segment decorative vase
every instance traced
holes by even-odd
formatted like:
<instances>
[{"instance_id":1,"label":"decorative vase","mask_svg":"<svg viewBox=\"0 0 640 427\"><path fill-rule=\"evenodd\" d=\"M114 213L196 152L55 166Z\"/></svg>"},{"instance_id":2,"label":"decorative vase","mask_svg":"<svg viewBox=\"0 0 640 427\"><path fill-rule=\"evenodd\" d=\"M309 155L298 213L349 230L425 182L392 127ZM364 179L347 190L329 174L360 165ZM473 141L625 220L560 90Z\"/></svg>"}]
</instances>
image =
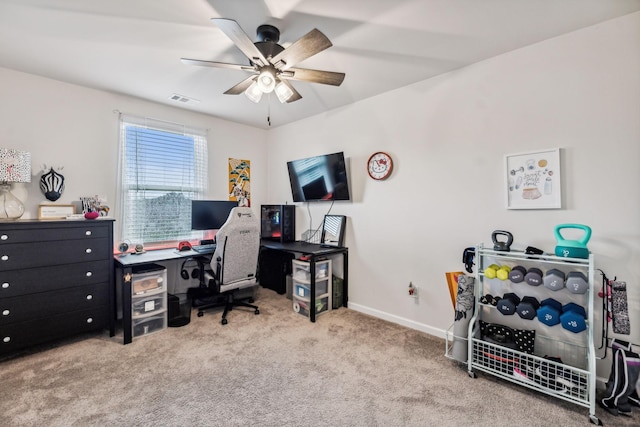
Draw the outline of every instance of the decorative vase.
<instances>
[{"instance_id":1,"label":"decorative vase","mask_svg":"<svg viewBox=\"0 0 640 427\"><path fill-rule=\"evenodd\" d=\"M21 201L14 196L11 192L11 185L7 183L0 183L0 219L4 219L15 220L19 219L23 214L25 210L24 206Z\"/></svg>"}]
</instances>

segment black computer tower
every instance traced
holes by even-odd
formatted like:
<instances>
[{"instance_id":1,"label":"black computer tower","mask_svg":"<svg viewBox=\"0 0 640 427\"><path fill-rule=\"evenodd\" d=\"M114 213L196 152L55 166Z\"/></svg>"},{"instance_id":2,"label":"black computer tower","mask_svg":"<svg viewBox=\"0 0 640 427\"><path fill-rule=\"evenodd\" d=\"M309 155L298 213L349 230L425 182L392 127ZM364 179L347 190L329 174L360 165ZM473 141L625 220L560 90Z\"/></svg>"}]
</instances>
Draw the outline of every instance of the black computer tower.
<instances>
[{"instance_id":1,"label":"black computer tower","mask_svg":"<svg viewBox=\"0 0 640 427\"><path fill-rule=\"evenodd\" d=\"M287 275L291 275L291 261L295 258L294 254L287 252L265 248L262 248L260 252L258 274L259 282L261 286L275 291L279 294L286 294L286 289Z\"/></svg>"},{"instance_id":2,"label":"black computer tower","mask_svg":"<svg viewBox=\"0 0 640 427\"><path fill-rule=\"evenodd\" d=\"M295 235L295 205L261 205L261 238L274 241L285 242L292 242L296 240Z\"/></svg>"}]
</instances>

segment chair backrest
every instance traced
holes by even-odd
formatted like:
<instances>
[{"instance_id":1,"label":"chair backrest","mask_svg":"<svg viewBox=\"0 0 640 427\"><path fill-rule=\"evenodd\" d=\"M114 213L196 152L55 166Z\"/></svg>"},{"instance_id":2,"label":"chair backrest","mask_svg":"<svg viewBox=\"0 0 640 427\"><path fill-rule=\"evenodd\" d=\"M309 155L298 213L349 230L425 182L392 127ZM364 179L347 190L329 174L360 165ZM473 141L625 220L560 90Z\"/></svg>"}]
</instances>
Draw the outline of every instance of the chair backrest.
<instances>
[{"instance_id":1,"label":"chair backrest","mask_svg":"<svg viewBox=\"0 0 640 427\"><path fill-rule=\"evenodd\" d=\"M211 266L214 272L219 271L220 290L224 291L235 288L250 286L256 283L256 276L260 244L260 219L256 217L251 208L245 207L235 207L231 211L227 220L218 231L216 235L216 249L211 260Z\"/></svg>"}]
</instances>

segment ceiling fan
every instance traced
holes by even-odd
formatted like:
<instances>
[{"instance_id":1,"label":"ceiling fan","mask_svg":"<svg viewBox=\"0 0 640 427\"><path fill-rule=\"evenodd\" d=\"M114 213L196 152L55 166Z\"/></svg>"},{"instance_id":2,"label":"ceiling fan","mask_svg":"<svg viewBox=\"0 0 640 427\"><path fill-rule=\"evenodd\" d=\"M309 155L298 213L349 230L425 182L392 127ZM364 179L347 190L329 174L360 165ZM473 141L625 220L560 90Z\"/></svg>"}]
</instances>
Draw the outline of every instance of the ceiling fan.
<instances>
[{"instance_id":1,"label":"ceiling fan","mask_svg":"<svg viewBox=\"0 0 640 427\"><path fill-rule=\"evenodd\" d=\"M302 98L298 91L291 85L290 80L295 80L336 86L340 86L345 77L344 73L317 70L293 67L298 63L332 46L331 42L323 33L316 29L312 30L285 49L279 43L280 31L272 25L262 25L257 28L258 41L253 43L235 20L220 18L210 19L220 28L249 59L249 65L244 65L193 59L181 58L182 62L186 64L239 70L251 73L249 77L227 90L224 94L236 95L244 92L251 101L258 103L264 93L275 92L281 103L291 103Z\"/></svg>"}]
</instances>

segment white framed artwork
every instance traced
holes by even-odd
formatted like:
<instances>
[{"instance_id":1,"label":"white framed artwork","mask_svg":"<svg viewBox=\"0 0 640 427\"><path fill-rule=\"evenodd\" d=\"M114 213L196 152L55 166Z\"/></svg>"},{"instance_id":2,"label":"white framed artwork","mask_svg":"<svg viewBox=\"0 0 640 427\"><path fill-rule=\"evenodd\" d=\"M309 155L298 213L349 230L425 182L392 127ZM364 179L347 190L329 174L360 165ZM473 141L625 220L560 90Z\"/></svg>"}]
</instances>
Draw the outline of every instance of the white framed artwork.
<instances>
[{"instance_id":1,"label":"white framed artwork","mask_svg":"<svg viewBox=\"0 0 640 427\"><path fill-rule=\"evenodd\" d=\"M506 205L507 209L561 209L561 185L560 148L505 155L505 183Z\"/></svg>"}]
</instances>

